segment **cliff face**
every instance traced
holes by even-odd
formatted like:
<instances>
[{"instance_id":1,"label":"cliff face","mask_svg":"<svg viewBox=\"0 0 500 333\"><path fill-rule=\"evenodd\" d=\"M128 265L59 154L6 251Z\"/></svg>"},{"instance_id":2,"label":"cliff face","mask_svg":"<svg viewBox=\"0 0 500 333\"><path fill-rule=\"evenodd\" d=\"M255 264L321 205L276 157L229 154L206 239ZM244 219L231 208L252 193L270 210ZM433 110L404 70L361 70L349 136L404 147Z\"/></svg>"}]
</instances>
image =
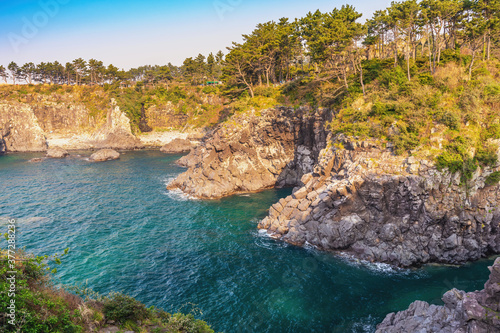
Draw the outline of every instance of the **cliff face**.
<instances>
[{"instance_id":1,"label":"cliff face","mask_svg":"<svg viewBox=\"0 0 500 333\"><path fill-rule=\"evenodd\" d=\"M234 116L227 122L219 125L205 138L203 143L178 162L190 169L178 176L167 188L172 189L179 189L191 195L202 198L218 198L236 193L256 191L276 186L296 185L304 172L308 172L317 161L319 151L326 146L326 131L323 126L329 115L328 110L321 110L311 114L308 109L295 110L283 108L263 110L260 115L256 113Z\"/></svg>"},{"instance_id":2,"label":"cliff face","mask_svg":"<svg viewBox=\"0 0 500 333\"><path fill-rule=\"evenodd\" d=\"M21 152L30 151L43 151L47 149L47 145L45 136L32 109L28 106L18 103L10 104L0 103L0 129L2 129L0 146L3 146L3 151L17 151Z\"/></svg>"},{"instance_id":3,"label":"cliff face","mask_svg":"<svg viewBox=\"0 0 500 333\"><path fill-rule=\"evenodd\" d=\"M177 132L164 130L185 127L189 115L178 112L179 106L172 103L153 105L143 111L139 125L142 131L161 130L149 134L142 139L142 135L137 137L132 133L129 119L124 111L117 108L116 104L111 105L109 94L104 90L98 87L77 87L38 85L22 87L5 86L0 89L0 152L33 151L45 151L48 146L52 147L59 146L65 149L81 149L100 148L133 149L140 148L146 145L150 147L161 147L175 138L181 136L187 136Z\"/></svg>"},{"instance_id":4,"label":"cliff face","mask_svg":"<svg viewBox=\"0 0 500 333\"><path fill-rule=\"evenodd\" d=\"M188 119L188 115L186 114L176 112L175 106L169 101L165 106L160 107L155 105L149 107L145 112L147 118L147 122L150 127L155 128L164 128L181 127L185 125Z\"/></svg>"},{"instance_id":5,"label":"cliff face","mask_svg":"<svg viewBox=\"0 0 500 333\"><path fill-rule=\"evenodd\" d=\"M46 133L56 132L59 133L72 133L77 134L94 130L105 121L104 117L97 115L91 115L89 111L85 106L73 103L61 102L57 102L49 100L45 100L40 96L36 96L37 100L25 106L30 107L41 129Z\"/></svg>"},{"instance_id":6,"label":"cliff face","mask_svg":"<svg viewBox=\"0 0 500 333\"><path fill-rule=\"evenodd\" d=\"M132 134L129 119L114 104L108 108L107 116L92 115L90 111L82 105L41 99L42 100L31 100L30 104L13 102L5 103L0 103L0 126L2 130L0 138L0 152L46 151L49 143L52 146L61 146L68 149L108 148L125 149L135 149L143 146L139 140Z\"/></svg>"},{"instance_id":7,"label":"cliff face","mask_svg":"<svg viewBox=\"0 0 500 333\"><path fill-rule=\"evenodd\" d=\"M449 291L443 295L444 306L430 305L426 302L416 301L410 305L408 309L397 313L391 313L387 315L383 322L377 326L377 333L423 332L461 333L472 332L477 333L500 332L500 258L497 258L494 263L489 269L491 273L488 280L485 284L483 290L468 293L455 289Z\"/></svg>"},{"instance_id":8,"label":"cliff face","mask_svg":"<svg viewBox=\"0 0 500 333\"><path fill-rule=\"evenodd\" d=\"M460 175L437 171L430 162L396 156L373 141L355 142L340 135L337 139L340 148L329 147L320 153L321 159L313 172L302 177L303 187L296 188L292 195L282 199L270 208L269 215L259 223L259 227L275 237L297 245L308 243L325 250L340 250L351 254L358 258L401 266L409 266L432 262L450 263L457 264L477 259L487 254L500 252L500 211L498 205L500 194L500 186L485 187L485 178L494 170L489 168L482 170L478 169L470 182L473 186L467 189L460 183Z\"/></svg>"}]
</instances>

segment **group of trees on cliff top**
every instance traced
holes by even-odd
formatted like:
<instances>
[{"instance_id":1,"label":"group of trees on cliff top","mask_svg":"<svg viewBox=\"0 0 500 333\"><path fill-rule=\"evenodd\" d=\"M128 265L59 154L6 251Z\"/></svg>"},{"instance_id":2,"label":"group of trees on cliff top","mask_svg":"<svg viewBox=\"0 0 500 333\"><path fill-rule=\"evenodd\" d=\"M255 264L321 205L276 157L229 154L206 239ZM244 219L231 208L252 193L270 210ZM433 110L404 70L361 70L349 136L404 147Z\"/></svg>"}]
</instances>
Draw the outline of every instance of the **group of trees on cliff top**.
<instances>
[{"instance_id":1,"label":"group of trees on cliff top","mask_svg":"<svg viewBox=\"0 0 500 333\"><path fill-rule=\"evenodd\" d=\"M127 71L121 70L112 65L105 67L101 61L91 59L87 62L80 58L63 65L59 62L34 64L29 63L19 66L12 61L7 67L0 66L0 77L6 82L9 77L14 83L27 82L79 84L99 84L128 81L142 81L147 84L167 83L176 80L199 84L207 80L222 80L236 92L247 91L253 98L255 86L286 81L304 71L304 65L341 83L340 88L348 88L353 77L357 77L364 90L362 61L377 58L385 59L393 57L395 66L404 58L408 80L411 80L411 64L419 59L426 59L429 69L432 74L439 65L442 52L446 49L459 49L470 55L469 76L479 53L485 59L489 59L493 48L499 45L500 17L500 0L407 0L400 2L392 2L388 8L376 11L364 24L358 22L361 16L353 6L346 5L327 13L316 11L293 21L285 18L260 24L249 35L243 35L243 43L233 43L226 57L220 50L214 57L212 53L206 57L200 54L195 58L187 58L179 68L170 64L162 66L144 66Z\"/></svg>"},{"instance_id":2,"label":"group of trees on cliff top","mask_svg":"<svg viewBox=\"0 0 500 333\"><path fill-rule=\"evenodd\" d=\"M336 79L340 84L339 89L344 91L349 88L349 78L357 77L364 91L362 61L377 58L385 59L393 57L396 67L400 58L405 58L407 79L411 80L410 68L415 61L422 59L428 62L429 72L434 73L440 62L441 53L446 49L460 49L470 55L469 70L469 78L474 63L481 52L484 59L490 59L492 46L498 46L500 26L500 0L407 0L400 2L392 2L388 8L376 11L373 16L363 24L357 22L361 16L353 6L347 5L328 13L316 11L292 22L286 19L259 24L251 34L243 36L243 43L233 43L225 60L223 77L226 83L246 89L252 97L255 85L274 83L289 79L291 66L300 67L307 62L314 65L314 72L324 74L325 79Z\"/></svg>"},{"instance_id":3,"label":"group of trees on cliff top","mask_svg":"<svg viewBox=\"0 0 500 333\"><path fill-rule=\"evenodd\" d=\"M30 62L21 66L13 61L6 67L0 64L0 78L6 83L9 78L13 83L39 83L87 85L101 85L105 83L125 82L130 81L136 82L141 81L148 84L167 83L176 78L187 78L196 83L202 83L205 79L217 80L222 73L223 52L219 51L215 56L211 53L206 57L200 54L195 58L187 58L181 67L174 66L170 63L162 66L154 66L148 65L124 71L111 64L106 67L103 62L95 59L85 60L81 58L68 62L64 65L57 61L37 64Z\"/></svg>"}]
</instances>

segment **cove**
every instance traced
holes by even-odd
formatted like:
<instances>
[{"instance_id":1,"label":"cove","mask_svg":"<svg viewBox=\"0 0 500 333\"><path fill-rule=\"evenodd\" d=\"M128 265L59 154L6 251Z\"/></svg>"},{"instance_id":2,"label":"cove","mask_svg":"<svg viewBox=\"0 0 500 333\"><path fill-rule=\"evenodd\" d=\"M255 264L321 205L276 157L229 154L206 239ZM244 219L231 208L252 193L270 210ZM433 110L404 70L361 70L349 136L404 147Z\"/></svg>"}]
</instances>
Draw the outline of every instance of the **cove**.
<instances>
[{"instance_id":1,"label":"cove","mask_svg":"<svg viewBox=\"0 0 500 333\"><path fill-rule=\"evenodd\" d=\"M372 332L387 313L404 309L416 299L441 304L440 296L453 287L467 291L481 289L488 276L487 266L492 264L493 259L486 259L459 267L443 266L426 266L420 269L404 270L361 262L308 248L298 248L259 234L256 227L259 220L265 217L269 206L290 193L290 189L273 190L247 195L238 195L214 201L191 200L180 194L166 190L166 184L184 169L174 165L179 156L165 155L157 151L139 151L122 154L120 160L93 164L81 158L71 158L31 163L26 161L42 154L8 154L0 157L0 224L3 234L8 217L18 220L17 244L36 254L53 254L69 247L71 252L63 261L55 278L56 282L65 285L85 285L99 292L122 291L149 305L154 305L169 311L194 311L197 317L207 321L216 331L231 332ZM90 152L79 152L85 157Z\"/></svg>"}]
</instances>

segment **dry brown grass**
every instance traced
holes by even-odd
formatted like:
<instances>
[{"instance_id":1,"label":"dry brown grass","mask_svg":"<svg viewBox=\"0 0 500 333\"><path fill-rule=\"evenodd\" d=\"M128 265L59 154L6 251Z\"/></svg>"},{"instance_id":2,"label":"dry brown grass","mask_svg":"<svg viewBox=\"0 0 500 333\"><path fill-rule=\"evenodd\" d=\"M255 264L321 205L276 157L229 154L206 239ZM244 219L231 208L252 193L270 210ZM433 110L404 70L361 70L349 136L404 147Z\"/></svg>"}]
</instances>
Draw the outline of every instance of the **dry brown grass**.
<instances>
[{"instance_id":1,"label":"dry brown grass","mask_svg":"<svg viewBox=\"0 0 500 333\"><path fill-rule=\"evenodd\" d=\"M459 66L454 62L450 62L450 63L438 68L434 74L434 78L437 84L441 84L441 85L449 87L449 89L454 90L463 85L464 81L466 81L468 77L463 68Z\"/></svg>"}]
</instances>

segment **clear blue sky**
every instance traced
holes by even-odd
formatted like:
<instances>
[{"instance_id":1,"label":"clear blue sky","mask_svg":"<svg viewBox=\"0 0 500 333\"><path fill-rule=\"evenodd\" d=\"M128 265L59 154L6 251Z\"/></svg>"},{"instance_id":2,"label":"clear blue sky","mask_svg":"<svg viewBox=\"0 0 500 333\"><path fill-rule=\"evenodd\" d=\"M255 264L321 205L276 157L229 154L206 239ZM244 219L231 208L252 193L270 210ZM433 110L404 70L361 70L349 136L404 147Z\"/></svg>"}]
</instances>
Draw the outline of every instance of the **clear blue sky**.
<instances>
[{"instance_id":1,"label":"clear blue sky","mask_svg":"<svg viewBox=\"0 0 500 333\"><path fill-rule=\"evenodd\" d=\"M319 9L324 12L346 3L338 0L311 0L307 1L289 0L188 0L181 1L155 0L39 0L0 0L0 65L6 66L11 60L21 65L30 61L35 63L57 60L62 63L81 57L85 59L95 58L124 69L149 64L165 65L169 62L180 66L185 58L220 50L226 53L226 47L231 45L231 41L241 41L241 34L250 33L257 24L283 17L295 18L304 16L307 12ZM387 7L390 1L381 2L363 0L349 3L364 14L362 19L366 19L375 10Z\"/></svg>"}]
</instances>

